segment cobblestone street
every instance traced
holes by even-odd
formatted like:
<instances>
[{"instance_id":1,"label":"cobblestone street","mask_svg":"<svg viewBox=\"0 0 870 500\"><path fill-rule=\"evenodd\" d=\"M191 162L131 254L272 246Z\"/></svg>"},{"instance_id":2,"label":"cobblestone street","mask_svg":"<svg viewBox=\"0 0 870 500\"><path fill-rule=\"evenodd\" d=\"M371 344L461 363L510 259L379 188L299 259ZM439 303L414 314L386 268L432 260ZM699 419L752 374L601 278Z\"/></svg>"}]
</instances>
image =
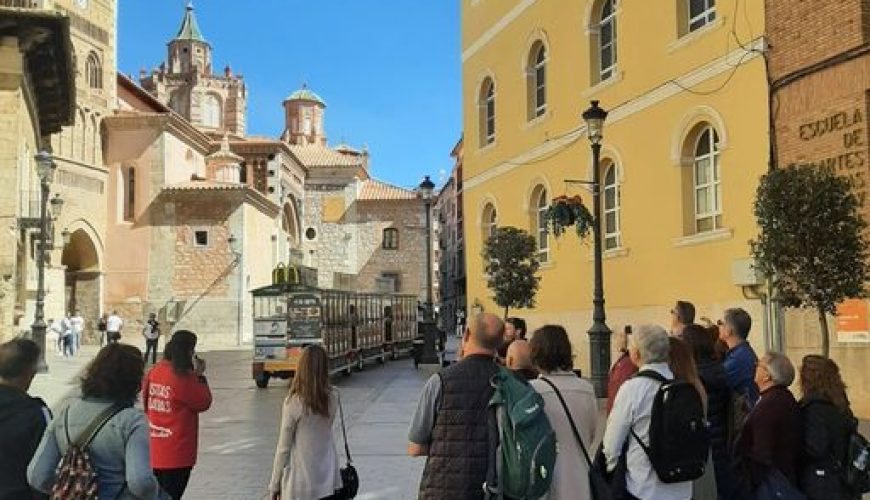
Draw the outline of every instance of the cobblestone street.
<instances>
[{"instance_id":1,"label":"cobblestone street","mask_svg":"<svg viewBox=\"0 0 870 500\"><path fill-rule=\"evenodd\" d=\"M265 499L277 439L282 400L286 395L287 381L273 380L267 390L256 389L250 377L250 352L206 352L209 378L214 398L212 409L201 416L200 448L198 464L194 470L186 499ZM341 390L352 453L361 478L361 490L358 500L380 499L401 500L416 498L416 490L424 461L406 456L407 428L425 378L424 374L415 370L410 359L404 359L384 365L367 365L363 372L356 372L350 377L337 376L334 381ZM336 426L337 446L341 449L340 428Z\"/></svg>"}]
</instances>

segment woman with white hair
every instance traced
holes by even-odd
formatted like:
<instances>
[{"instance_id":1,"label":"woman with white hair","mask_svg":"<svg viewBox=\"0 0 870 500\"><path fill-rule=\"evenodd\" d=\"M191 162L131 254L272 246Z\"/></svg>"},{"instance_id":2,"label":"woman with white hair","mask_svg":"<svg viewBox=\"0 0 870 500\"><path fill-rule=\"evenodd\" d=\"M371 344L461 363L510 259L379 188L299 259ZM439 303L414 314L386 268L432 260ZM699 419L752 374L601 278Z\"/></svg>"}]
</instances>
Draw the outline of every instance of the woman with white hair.
<instances>
[{"instance_id":1,"label":"woman with white hair","mask_svg":"<svg viewBox=\"0 0 870 500\"><path fill-rule=\"evenodd\" d=\"M636 439L628 439L632 429L645 444L649 442L652 406L661 382L650 377L643 376L630 378L620 387L608 420L602 444L608 472L615 469L623 452L626 462L625 488L628 494L640 499L673 500L688 500L692 495L692 482L688 481L666 484L659 479L646 453ZM666 379L673 379L674 375L668 365L669 347L668 333L662 327L653 325L642 325L630 336L629 357L642 371L654 371Z\"/></svg>"},{"instance_id":2,"label":"woman with white hair","mask_svg":"<svg viewBox=\"0 0 870 500\"><path fill-rule=\"evenodd\" d=\"M756 363L755 381L760 393L760 398L748 416L736 445L735 454L739 464L735 473L744 480L744 488L757 495L760 488L774 486L779 490L792 484L792 489L796 489L798 460L802 437L802 425L799 406L788 387L795 379L795 370L791 362L783 353L769 352Z\"/></svg>"}]
</instances>

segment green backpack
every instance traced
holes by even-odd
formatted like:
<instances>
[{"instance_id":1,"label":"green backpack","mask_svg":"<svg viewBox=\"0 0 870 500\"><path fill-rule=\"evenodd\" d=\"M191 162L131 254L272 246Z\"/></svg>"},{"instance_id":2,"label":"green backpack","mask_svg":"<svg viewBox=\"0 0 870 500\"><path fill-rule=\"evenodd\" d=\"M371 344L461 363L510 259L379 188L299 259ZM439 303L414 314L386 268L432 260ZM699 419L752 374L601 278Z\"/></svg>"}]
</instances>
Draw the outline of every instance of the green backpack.
<instances>
[{"instance_id":1,"label":"green backpack","mask_svg":"<svg viewBox=\"0 0 870 500\"><path fill-rule=\"evenodd\" d=\"M507 369L501 367L491 380L494 392L489 402L490 414L495 416L496 426L491 425L490 435L496 434L498 439L492 439L491 463L485 488L490 498L510 497L517 500L536 499L546 494L550 488L557 452L555 433L544 411L544 400L531 385L515 376Z\"/></svg>"}]
</instances>

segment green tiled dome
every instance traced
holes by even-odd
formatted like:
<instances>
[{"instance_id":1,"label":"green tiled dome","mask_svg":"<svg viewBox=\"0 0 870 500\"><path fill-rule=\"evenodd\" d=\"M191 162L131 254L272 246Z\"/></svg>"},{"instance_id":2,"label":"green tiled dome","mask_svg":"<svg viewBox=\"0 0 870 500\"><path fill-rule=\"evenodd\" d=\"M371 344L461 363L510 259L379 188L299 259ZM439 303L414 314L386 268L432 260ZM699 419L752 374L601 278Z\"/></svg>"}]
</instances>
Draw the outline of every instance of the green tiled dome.
<instances>
[{"instance_id":1,"label":"green tiled dome","mask_svg":"<svg viewBox=\"0 0 870 500\"><path fill-rule=\"evenodd\" d=\"M306 87L303 88L294 92L289 96L287 97L286 101L311 101L326 106L326 104L320 96L310 90Z\"/></svg>"}]
</instances>

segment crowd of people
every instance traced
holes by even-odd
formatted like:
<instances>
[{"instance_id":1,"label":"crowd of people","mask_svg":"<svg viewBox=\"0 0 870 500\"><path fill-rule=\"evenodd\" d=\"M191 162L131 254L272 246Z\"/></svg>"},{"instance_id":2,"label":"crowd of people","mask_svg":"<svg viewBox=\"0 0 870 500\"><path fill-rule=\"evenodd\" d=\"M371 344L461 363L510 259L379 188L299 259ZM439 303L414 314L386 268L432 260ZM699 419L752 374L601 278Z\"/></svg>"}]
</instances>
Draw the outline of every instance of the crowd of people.
<instances>
[{"instance_id":1,"label":"crowd of people","mask_svg":"<svg viewBox=\"0 0 870 500\"><path fill-rule=\"evenodd\" d=\"M610 371L603 438L594 464L584 457L599 429L598 404L591 384L580 376L574 368L572 347L564 328L554 325L541 326L526 341L525 324L519 317L504 321L489 313L470 318L460 348L461 360L431 377L425 385L410 426L408 454L427 457L419 492L420 499L488 498L484 488L494 459L489 431L493 378L502 363L539 394L559 446L547 499L595 499L590 471L601 476L613 498L652 500L779 498L844 499L861 498L848 476L850 439L857 433L857 421L851 411L844 383L835 361L816 355L805 356L797 372L788 357L775 351L758 357L748 341L753 320L744 309L727 309L720 321L695 320L695 309L690 302L678 301L671 311L670 331L653 324L627 328L617 336L619 354ZM660 391L673 381L685 382L696 396L706 429L703 433L705 455L697 474L683 481L660 477L663 451L654 449L665 409ZM690 436L675 436L674 442L691 449ZM788 390L797 377L799 400Z\"/></svg>"},{"instance_id":2,"label":"crowd of people","mask_svg":"<svg viewBox=\"0 0 870 500\"><path fill-rule=\"evenodd\" d=\"M63 402L54 417L43 401L29 396L28 391L36 373L40 350L35 342L21 337L0 345L0 499L79 498L159 500L182 498L197 456L199 414L209 409L213 398L205 375L206 363L196 355L197 335L185 329L174 333L164 349L163 359L146 373L143 354L138 348L110 340L88 364L80 381L80 394ZM136 406L141 394L142 408Z\"/></svg>"}]
</instances>

